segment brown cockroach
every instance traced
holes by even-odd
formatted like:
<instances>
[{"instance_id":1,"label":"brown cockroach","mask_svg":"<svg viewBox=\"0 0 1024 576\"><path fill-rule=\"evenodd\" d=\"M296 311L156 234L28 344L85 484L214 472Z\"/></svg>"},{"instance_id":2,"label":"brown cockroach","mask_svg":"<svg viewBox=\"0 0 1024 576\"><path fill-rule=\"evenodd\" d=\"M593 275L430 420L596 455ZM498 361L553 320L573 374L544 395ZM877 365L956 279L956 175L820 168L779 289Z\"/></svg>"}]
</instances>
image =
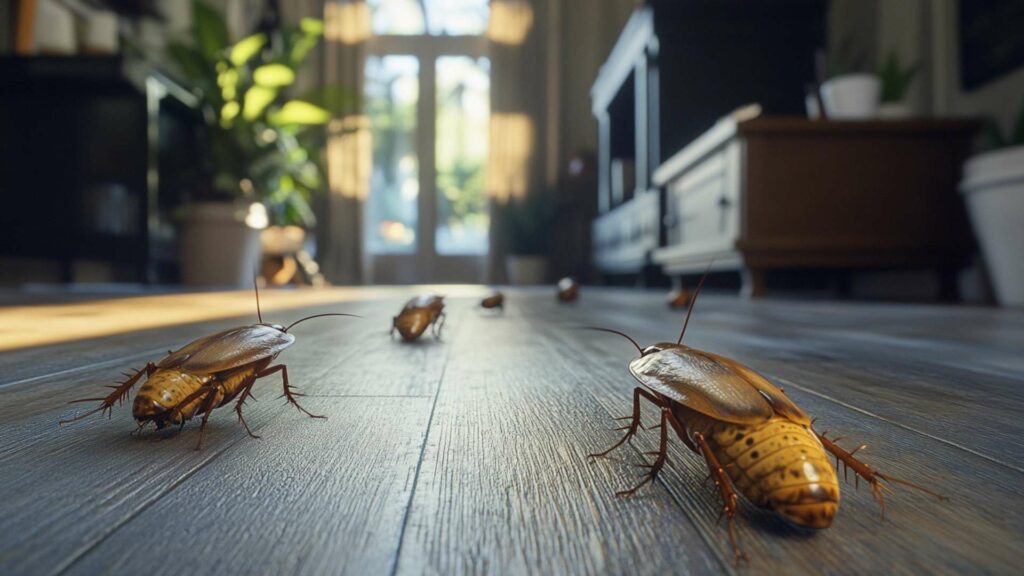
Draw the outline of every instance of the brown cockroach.
<instances>
[{"instance_id":1,"label":"brown cockroach","mask_svg":"<svg viewBox=\"0 0 1024 576\"><path fill-rule=\"evenodd\" d=\"M579 295L579 285L575 279L571 277L564 277L557 283L557 300L563 302L573 302L577 300Z\"/></svg>"},{"instance_id":2,"label":"brown cockroach","mask_svg":"<svg viewBox=\"0 0 1024 576\"><path fill-rule=\"evenodd\" d=\"M445 319L443 296L432 294L424 294L409 300L398 315L393 318L393 324L391 330L392 336L397 329L404 341L409 342L414 341L422 335L428 326L432 325L435 338L439 338Z\"/></svg>"},{"instance_id":3,"label":"brown cockroach","mask_svg":"<svg viewBox=\"0 0 1024 576\"><path fill-rule=\"evenodd\" d=\"M481 300L480 306L485 309L498 309L503 311L504 303L504 296L502 292L498 291L494 291L489 295Z\"/></svg>"},{"instance_id":4,"label":"brown cockroach","mask_svg":"<svg viewBox=\"0 0 1024 576\"><path fill-rule=\"evenodd\" d=\"M669 292L666 298L666 302L671 309L681 309L685 308L689 305L692 295L692 293L683 286L681 286Z\"/></svg>"},{"instance_id":5,"label":"brown cockroach","mask_svg":"<svg viewBox=\"0 0 1024 576\"><path fill-rule=\"evenodd\" d=\"M855 473L855 479L863 477L870 486L884 518L884 482L904 485L924 492L941 500L945 498L925 488L877 471L854 456L864 445L849 452L812 427L813 421L784 392L755 371L732 359L681 344L699 290L698 284L677 343L658 343L643 349L632 337L612 329L587 327L628 338L641 355L629 363L630 372L640 385L634 388L632 414L617 420L630 420L623 437L609 449L589 456L601 458L630 440L641 426L641 397L660 408L660 444L654 462L643 466L649 469L637 486L617 493L628 496L655 479L666 462L669 426L691 450L703 457L723 501L722 513L727 517L729 538L737 561L744 557L736 538L732 519L738 507L738 492L755 505L772 510L791 523L804 528L821 529L830 526L838 509L840 493L836 472L828 458L828 453Z\"/></svg>"},{"instance_id":6,"label":"brown cockroach","mask_svg":"<svg viewBox=\"0 0 1024 576\"><path fill-rule=\"evenodd\" d=\"M251 437L258 438L249 428L242 415L242 409L246 399L252 397L252 388L257 379L280 372L283 383L283 397L300 411L313 418L327 418L310 413L295 399L301 395L289 383L287 367L283 364L271 365L280 353L294 343L295 337L288 331L303 321L328 316L355 316L351 314L333 313L317 314L299 319L287 326L263 323L257 290L257 308L259 323L230 329L195 340L170 353L158 362L148 362L143 369L124 374L126 380L109 387L114 389L108 396L76 400L71 403L100 401L100 406L90 411L59 423L66 424L98 412L112 413L114 405L122 403L134 385L145 375L147 379L134 398L132 413L140 430L151 421L158 430L172 424L183 428L186 421L199 415L203 416L196 450L201 448L207 422L212 411L235 401L234 409L240 422Z\"/></svg>"}]
</instances>

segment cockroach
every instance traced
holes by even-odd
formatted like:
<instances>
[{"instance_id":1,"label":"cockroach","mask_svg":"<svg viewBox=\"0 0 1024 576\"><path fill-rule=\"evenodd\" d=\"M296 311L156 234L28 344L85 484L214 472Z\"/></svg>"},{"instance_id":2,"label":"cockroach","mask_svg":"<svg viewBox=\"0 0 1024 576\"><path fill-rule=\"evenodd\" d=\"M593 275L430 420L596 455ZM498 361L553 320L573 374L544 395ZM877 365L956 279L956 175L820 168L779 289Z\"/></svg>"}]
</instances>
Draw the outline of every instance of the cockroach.
<instances>
[{"instance_id":1,"label":"cockroach","mask_svg":"<svg viewBox=\"0 0 1024 576\"><path fill-rule=\"evenodd\" d=\"M579 295L579 286L576 280L571 277L564 277L557 283L557 300L563 302L573 302L577 300Z\"/></svg>"},{"instance_id":2,"label":"cockroach","mask_svg":"<svg viewBox=\"0 0 1024 576\"><path fill-rule=\"evenodd\" d=\"M659 343L643 348L627 334L606 328L586 327L616 334L629 340L641 355L629 363L629 370L640 385L634 388L632 414L617 420L629 420L623 437L606 451L589 455L593 458L603 457L630 440L641 426L641 399L646 399L660 409L660 444L654 462L644 465L648 470L635 487L616 493L627 497L656 478L667 461L669 426L690 450L703 457L723 502L721 513L727 517L729 538L737 562L744 557L736 538L733 517L738 508L738 492L755 505L772 510L799 527L821 529L830 526L838 510L840 494L837 474L827 455L855 472L855 480L862 477L870 486L884 518L884 491L891 488L882 482L905 485L945 501L944 497L923 487L879 472L854 456L865 444L849 452L837 444L838 439L816 432L808 415L781 390L755 371L729 358L681 344L701 285L697 286L677 343Z\"/></svg>"},{"instance_id":3,"label":"cockroach","mask_svg":"<svg viewBox=\"0 0 1024 576\"><path fill-rule=\"evenodd\" d=\"M502 292L499 291L495 291L480 301L480 306L485 309L499 309L503 311L504 303L504 296Z\"/></svg>"},{"instance_id":4,"label":"cockroach","mask_svg":"<svg viewBox=\"0 0 1024 576\"><path fill-rule=\"evenodd\" d=\"M145 375L147 379L134 398L132 412L140 430L148 423L153 423L158 430L170 425L184 426L185 422L202 414L197 450L201 448L208 419L212 411L235 401L234 409L240 422L251 437L258 438L244 420L242 412L245 401L252 396L252 389L256 380L280 372L283 384L283 397L300 411L313 418L327 418L309 412L297 402L297 397L302 396L289 382L287 367L283 364L271 365L279 354L294 343L295 338L289 331L297 325L311 319L330 316L355 316L351 314L333 313L316 314L299 319L286 327L262 322L257 289L257 310L259 323L230 329L192 341L175 351L171 351L159 362L149 362L140 370L124 373L125 380L108 387L114 389L108 396L75 400L71 403L100 401L100 405L91 411L60 422L62 426L98 412L111 414L115 404L121 404L137 382Z\"/></svg>"},{"instance_id":5,"label":"cockroach","mask_svg":"<svg viewBox=\"0 0 1024 576\"><path fill-rule=\"evenodd\" d=\"M683 286L681 286L669 292L666 298L666 301L669 307L673 309L681 309L685 308L689 305L692 295L692 293Z\"/></svg>"},{"instance_id":6,"label":"cockroach","mask_svg":"<svg viewBox=\"0 0 1024 576\"><path fill-rule=\"evenodd\" d=\"M416 340L423 334L427 327L432 325L434 338L439 338L445 319L443 296L432 294L424 294L409 300L398 315L394 317L391 331L392 337L396 329L404 341L409 342Z\"/></svg>"}]
</instances>

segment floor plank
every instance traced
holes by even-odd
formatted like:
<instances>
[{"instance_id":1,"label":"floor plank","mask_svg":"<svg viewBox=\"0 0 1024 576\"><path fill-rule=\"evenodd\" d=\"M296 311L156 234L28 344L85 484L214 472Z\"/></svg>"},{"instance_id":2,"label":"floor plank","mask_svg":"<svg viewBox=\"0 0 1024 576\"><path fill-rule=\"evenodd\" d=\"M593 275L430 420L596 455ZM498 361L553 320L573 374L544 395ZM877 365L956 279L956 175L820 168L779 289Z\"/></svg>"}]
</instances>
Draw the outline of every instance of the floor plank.
<instances>
[{"instance_id":1,"label":"floor plank","mask_svg":"<svg viewBox=\"0 0 1024 576\"><path fill-rule=\"evenodd\" d=\"M358 398L322 398L306 401L309 410L330 416L327 422L279 417L261 429L262 440L237 443L151 506L140 511L73 564L69 574L117 573L171 575L209 573L232 574L388 574L397 547L433 400L429 398Z\"/></svg>"}]
</instances>

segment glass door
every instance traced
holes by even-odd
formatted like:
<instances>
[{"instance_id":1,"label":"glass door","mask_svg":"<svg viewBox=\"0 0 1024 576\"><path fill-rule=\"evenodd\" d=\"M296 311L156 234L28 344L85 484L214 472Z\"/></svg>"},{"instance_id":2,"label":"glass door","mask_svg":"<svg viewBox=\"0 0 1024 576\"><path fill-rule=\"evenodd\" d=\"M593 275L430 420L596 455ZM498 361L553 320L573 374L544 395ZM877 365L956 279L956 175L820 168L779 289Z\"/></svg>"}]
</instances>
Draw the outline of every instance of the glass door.
<instances>
[{"instance_id":1,"label":"glass door","mask_svg":"<svg viewBox=\"0 0 1024 576\"><path fill-rule=\"evenodd\" d=\"M370 40L364 70L364 108L371 122L373 164L369 195L365 204L363 246L367 282L375 283L484 282L489 244L490 219L485 185L490 115L490 66L484 36L452 35L442 27L436 30L420 21L401 20L382 9L393 4L382 3L374 19L390 14L391 20L373 21L385 33ZM482 33L487 23L474 11L463 19L449 19L463 27L452 33ZM475 6L479 1L471 0L466 4Z\"/></svg>"}]
</instances>

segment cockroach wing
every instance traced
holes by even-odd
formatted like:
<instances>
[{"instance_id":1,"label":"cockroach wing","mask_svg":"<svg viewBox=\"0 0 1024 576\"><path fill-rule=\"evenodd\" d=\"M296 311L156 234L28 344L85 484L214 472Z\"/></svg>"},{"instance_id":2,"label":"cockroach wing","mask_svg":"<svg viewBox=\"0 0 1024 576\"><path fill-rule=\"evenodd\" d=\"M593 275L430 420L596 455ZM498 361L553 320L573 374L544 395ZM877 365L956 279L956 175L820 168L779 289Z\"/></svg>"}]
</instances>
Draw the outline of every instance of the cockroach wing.
<instances>
[{"instance_id":1,"label":"cockroach wing","mask_svg":"<svg viewBox=\"0 0 1024 576\"><path fill-rule=\"evenodd\" d=\"M641 384L689 408L718 420L740 424L752 424L768 420L774 413L773 406L748 380L747 375L730 364L721 362L718 358L684 346L674 346L641 356L630 363L630 371Z\"/></svg>"},{"instance_id":2,"label":"cockroach wing","mask_svg":"<svg viewBox=\"0 0 1024 576\"><path fill-rule=\"evenodd\" d=\"M443 296L439 296L435 294L423 294L409 300L403 308L403 311L410 311L416 309L421 309L425 308L430 309L443 307Z\"/></svg>"},{"instance_id":3,"label":"cockroach wing","mask_svg":"<svg viewBox=\"0 0 1024 576\"><path fill-rule=\"evenodd\" d=\"M275 356L293 343L295 339L292 335L272 327L258 324L231 329L209 336L198 339L171 353L157 364L159 369L176 368L195 374L210 374L236 368L269 357Z\"/></svg>"},{"instance_id":4,"label":"cockroach wing","mask_svg":"<svg viewBox=\"0 0 1024 576\"><path fill-rule=\"evenodd\" d=\"M772 406L775 412L798 424L809 425L811 421L810 417L780 389L755 371L732 359L707 352L702 353L742 374L749 384L758 390Z\"/></svg>"}]
</instances>

